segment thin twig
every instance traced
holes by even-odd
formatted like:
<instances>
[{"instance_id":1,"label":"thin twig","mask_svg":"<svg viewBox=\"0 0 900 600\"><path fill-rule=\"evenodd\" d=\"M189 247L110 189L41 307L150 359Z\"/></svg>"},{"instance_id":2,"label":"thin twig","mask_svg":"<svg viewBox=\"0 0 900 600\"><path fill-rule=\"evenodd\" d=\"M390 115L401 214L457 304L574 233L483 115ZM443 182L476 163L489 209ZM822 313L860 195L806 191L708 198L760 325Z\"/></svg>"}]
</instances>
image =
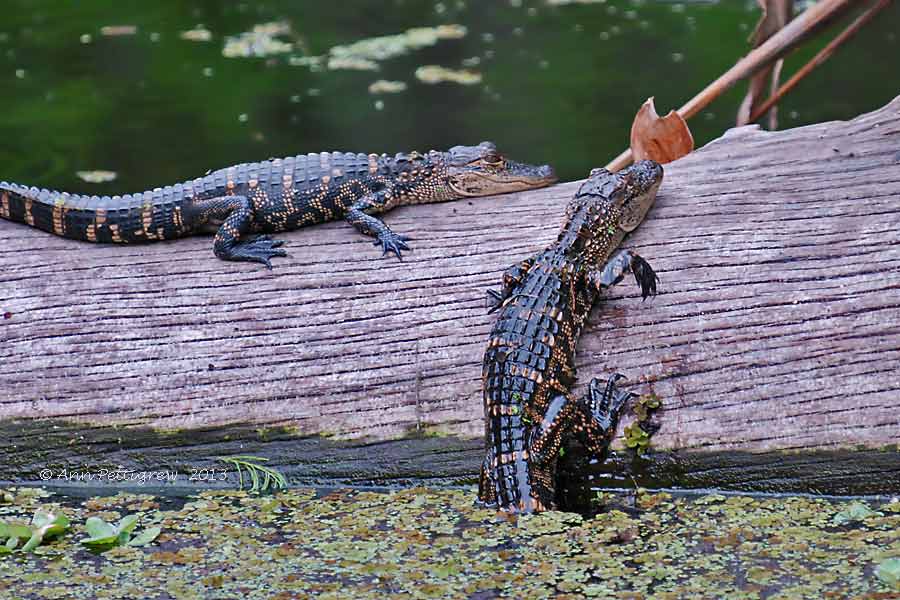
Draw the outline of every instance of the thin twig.
<instances>
[{"instance_id":1,"label":"thin twig","mask_svg":"<svg viewBox=\"0 0 900 600\"><path fill-rule=\"evenodd\" d=\"M753 122L762 116L784 96L790 91L807 75L817 67L826 61L840 46L851 38L880 11L891 3L891 0L879 0L850 24L847 28L836 37L793 75L790 79L783 84L751 114L748 121Z\"/></svg>"},{"instance_id":2,"label":"thin twig","mask_svg":"<svg viewBox=\"0 0 900 600\"><path fill-rule=\"evenodd\" d=\"M739 81L748 77L768 64L789 52L802 38L827 21L853 5L855 0L821 0L799 15L761 45L749 53L722 75L676 111L685 119L690 118ZM632 157L630 147L605 167L612 171L619 170L631 162Z\"/></svg>"}]
</instances>

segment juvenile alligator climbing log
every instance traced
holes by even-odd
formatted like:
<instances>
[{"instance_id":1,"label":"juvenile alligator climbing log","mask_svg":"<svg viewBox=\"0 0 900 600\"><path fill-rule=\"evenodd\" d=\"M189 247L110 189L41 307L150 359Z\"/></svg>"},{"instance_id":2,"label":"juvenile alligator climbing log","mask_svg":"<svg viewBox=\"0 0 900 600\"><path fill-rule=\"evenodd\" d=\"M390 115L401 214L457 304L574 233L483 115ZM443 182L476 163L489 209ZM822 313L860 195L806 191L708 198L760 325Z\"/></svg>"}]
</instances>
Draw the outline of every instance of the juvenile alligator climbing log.
<instances>
[{"instance_id":1,"label":"juvenile alligator climbing log","mask_svg":"<svg viewBox=\"0 0 900 600\"><path fill-rule=\"evenodd\" d=\"M625 236L639 225L653 204L663 177L663 168L655 161L642 161L619 172L596 169L578 189L566 209L562 228L555 243L516 263L503 273L501 291L489 290L492 311L500 311L488 339L483 366L484 405L486 425L486 452L479 483L479 497L484 503L511 512L529 512L556 508L556 464L566 438L579 438L597 460L604 457L630 393L616 388L622 374L614 374L615 364L607 365L605 383L595 377L581 399L569 392L576 380L575 360L577 340L589 314L605 291L632 272L645 299L657 292L657 276L645 260L628 249L614 253Z\"/></svg>"},{"instance_id":2,"label":"juvenile alligator climbing log","mask_svg":"<svg viewBox=\"0 0 900 600\"><path fill-rule=\"evenodd\" d=\"M484 309L484 295L509 264L554 241L566 205L579 182L494 198L398 208L385 221L417 242L401 263L372 254L369 241L337 222L283 234L289 254L272 270L211 259L208 239L197 237L148 245L93 245L70 240L0 220L0 398L2 479L38 479L41 470L103 465L145 470L177 467L183 474L212 463L218 454L264 455L294 481L476 480L484 456L480 361L492 318ZM627 244L649 258L660 278L659 295L642 304L634 286L617 286L581 333L576 365L582 374L607 373L612 365L631 376L622 388L660 397L659 429L645 458L634 460L621 447L621 431L633 418L626 413L620 424L607 482L653 484L772 490L897 493L900 471L897 362L900 358L900 98L882 109L848 122L830 122L771 134L752 127L738 129L668 166L656 204ZM583 396L587 376L572 393Z\"/></svg>"}]
</instances>

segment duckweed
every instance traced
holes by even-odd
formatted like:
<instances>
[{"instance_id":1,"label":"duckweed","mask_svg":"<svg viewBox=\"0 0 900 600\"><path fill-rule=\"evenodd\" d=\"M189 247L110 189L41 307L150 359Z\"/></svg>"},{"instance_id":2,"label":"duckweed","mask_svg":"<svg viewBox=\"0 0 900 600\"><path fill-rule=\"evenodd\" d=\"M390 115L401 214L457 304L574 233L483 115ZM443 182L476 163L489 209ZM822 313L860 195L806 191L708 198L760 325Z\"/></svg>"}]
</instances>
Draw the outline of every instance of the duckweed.
<instances>
[{"instance_id":1,"label":"duckweed","mask_svg":"<svg viewBox=\"0 0 900 600\"><path fill-rule=\"evenodd\" d=\"M604 492L605 511L590 520L572 513L552 512L517 517L476 506L474 489L408 489L385 492L341 490L326 493L297 488L258 498L245 491L207 491L188 498L181 506L163 510L167 499L126 493L77 501L23 488L12 488L13 503L0 504L0 522L24 522L41 508L63 512L79 531L90 517L109 519L138 511L162 530L153 543L144 547L120 546L98 555L88 551L70 531L43 543L36 554L13 553L0 556L0 597L54 599L114 597L171 598L225 597L262 598L496 598L760 598L889 597L896 593L900 551L900 516L895 503L858 502L871 512L863 518L835 526L834 518L854 505L823 498L714 495L691 497L641 490L635 495Z\"/></svg>"}]
</instances>

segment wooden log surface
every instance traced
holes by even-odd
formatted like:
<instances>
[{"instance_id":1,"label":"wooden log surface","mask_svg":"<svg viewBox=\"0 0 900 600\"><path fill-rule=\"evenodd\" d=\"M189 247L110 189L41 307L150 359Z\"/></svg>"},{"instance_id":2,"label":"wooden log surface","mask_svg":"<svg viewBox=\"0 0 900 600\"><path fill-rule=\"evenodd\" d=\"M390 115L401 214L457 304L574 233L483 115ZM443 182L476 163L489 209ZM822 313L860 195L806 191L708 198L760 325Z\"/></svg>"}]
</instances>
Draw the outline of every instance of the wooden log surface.
<instances>
[{"instance_id":1,"label":"wooden log surface","mask_svg":"<svg viewBox=\"0 0 900 600\"><path fill-rule=\"evenodd\" d=\"M481 356L491 320L484 310L485 289L496 286L503 269L553 241L575 182L527 193L398 209L385 216L393 230L413 237L413 250L401 261L384 257L345 223L332 223L281 235L290 255L272 270L215 259L209 237L135 246L94 245L67 240L0 220L0 348L0 428L6 437L0 479L27 479L50 459L101 460L90 441L111 436L123 450L135 431L195 431L212 445L213 432L277 428L279 465L302 465L311 478L347 475L309 467L323 447L307 440L324 438L365 462L376 442L387 442L373 465L358 469L373 479L398 467L389 440L424 440L416 466L400 474L415 477L465 477L476 473L483 425L480 386ZM617 286L595 312L578 345L579 385L616 370L626 374L634 391L654 391L664 403L653 445L658 452L697 457L764 456L770 466L785 462L785 452L840 456L841 468L801 458L788 477L795 482L811 471L852 479L854 473L879 485L845 488L860 491L900 489L900 237L900 97L882 109L847 122L831 122L779 132L741 127L669 166L657 203L643 226L624 243L646 257L661 276L660 295L643 303L632 281ZM179 449L161 441L147 443L144 434L129 459L149 469L167 463ZM859 470L847 448L878 453L870 468ZM679 486L692 478L668 473L666 483ZM256 451L270 454L261 438L248 434ZM731 460L737 472L748 472L746 459ZM752 475L732 486L753 488ZM712 468L705 458L696 469Z\"/></svg>"}]
</instances>

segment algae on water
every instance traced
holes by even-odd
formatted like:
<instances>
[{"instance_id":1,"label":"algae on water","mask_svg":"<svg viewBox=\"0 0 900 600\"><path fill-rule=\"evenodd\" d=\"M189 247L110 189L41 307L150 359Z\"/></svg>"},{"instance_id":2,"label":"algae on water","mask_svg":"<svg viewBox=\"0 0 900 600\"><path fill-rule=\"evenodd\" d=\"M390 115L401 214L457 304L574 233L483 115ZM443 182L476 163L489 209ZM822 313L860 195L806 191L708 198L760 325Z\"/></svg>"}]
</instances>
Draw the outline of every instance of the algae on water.
<instances>
[{"instance_id":1,"label":"algae on water","mask_svg":"<svg viewBox=\"0 0 900 600\"><path fill-rule=\"evenodd\" d=\"M862 502L870 516L836 526L833 518L853 505L824 498L792 497L779 498L716 494L698 498L639 490L634 494L604 493L605 510L593 519L559 511L518 517L475 506L473 489L408 489L386 492L340 490L327 493L297 488L261 498L242 491L204 491L171 508L161 509L166 498L123 493L80 501L13 488L14 503L0 504L0 521L26 521L40 506L60 505L77 531L94 515L108 522L136 512L162 530L149 547L118 546L98 555L87 550L71 530L41 544L37 553L0 556L0 562L15 560L15 568L0 569L0 597L84 598L120 596L124 590L156 590L160 597L290 597L298 591L320 598L348 598L423 597L469 598L474 597L752 598L765 597L802 598L889 597L896 594L900 552L900 515L896 503Z\"/></svg>"}]
</instances>

